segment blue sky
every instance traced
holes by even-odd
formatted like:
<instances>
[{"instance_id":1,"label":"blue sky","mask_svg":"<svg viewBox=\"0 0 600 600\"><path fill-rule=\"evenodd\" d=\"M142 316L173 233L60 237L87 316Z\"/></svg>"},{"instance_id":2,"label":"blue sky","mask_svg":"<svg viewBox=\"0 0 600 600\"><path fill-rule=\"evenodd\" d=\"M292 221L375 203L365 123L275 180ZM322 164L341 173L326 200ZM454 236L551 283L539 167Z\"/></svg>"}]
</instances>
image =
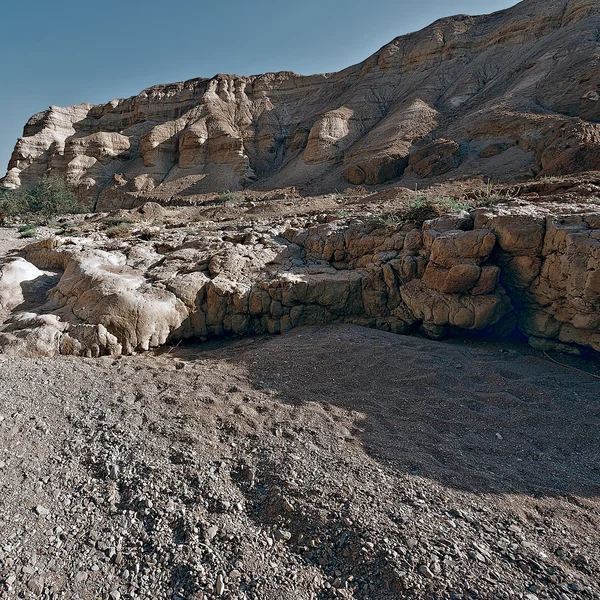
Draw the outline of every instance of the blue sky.
<instances>
[{"instance_id":1,"label":"blue sky","mask_svg":"<svg viewBox=\"0 0 600 600\"><path fill-rule=\"evenodd\" d=\"M211 3L201 0L181 0L172 3L154 0L106 0L99 2L84 0L30 0L26 2L13 2L3 9L3 31L0 37L0 177L4 174L14 144L28 118L51 105L66 106L83 102L104 103L113 98L133 96L147 86L224 73L246 75L285 70L306 74L336 71L361 61L397 36L422 28L438 18L455 14L481 14L503 9L516 4L515 0L347 0L309 0L290 2L271 0L217 0Z\"/></svg>"}]
</instances>

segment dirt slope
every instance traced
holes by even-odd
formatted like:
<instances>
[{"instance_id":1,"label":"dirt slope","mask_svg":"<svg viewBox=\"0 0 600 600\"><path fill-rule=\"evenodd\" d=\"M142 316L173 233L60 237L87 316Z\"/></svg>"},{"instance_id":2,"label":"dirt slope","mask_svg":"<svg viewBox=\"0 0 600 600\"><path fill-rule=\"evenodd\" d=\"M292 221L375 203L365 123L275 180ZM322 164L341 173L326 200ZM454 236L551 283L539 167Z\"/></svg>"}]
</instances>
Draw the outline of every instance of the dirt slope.
<instances>
[{"instance_id":1,"label":"dirt slope","mask_svg":"<svg viewBox=\"0 0 600 600\"><path fill-rule=\"evenodd\" d=\"M110 359L0 359L0 597L7 598L298 599L335 597L378 600L404 598L544 598L600 598L598 400L599 382L588 374L556 366L525 346L445 344L351 326L298 329L282 336L174 349L161 355ZM598 372L598 366L570 357L571 365Z\"/></svg>"}]
</instances>

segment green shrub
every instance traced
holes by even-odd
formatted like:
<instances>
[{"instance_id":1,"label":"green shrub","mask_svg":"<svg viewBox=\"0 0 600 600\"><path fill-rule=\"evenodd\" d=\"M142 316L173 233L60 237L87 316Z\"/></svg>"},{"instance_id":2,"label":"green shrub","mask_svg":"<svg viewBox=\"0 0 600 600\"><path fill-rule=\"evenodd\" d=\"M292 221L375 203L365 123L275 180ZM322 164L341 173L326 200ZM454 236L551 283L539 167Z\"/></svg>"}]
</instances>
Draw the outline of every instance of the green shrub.
<instances>
[{"instance_id":1,"label":"green shrub","mask_svg":"<svg viewBox=\"0 0 600 600\"><path fill-rule=\"evenodd\" d=\"M484 207L506 202L512 200L513 198L509 191L504 190L500 190L489 180L483 191L477 191L472 195L473 203L476 207ZM518 195L518 190L514 195Z\"/></svg>"},{"instance_id":2,"label":"green shrub","mask_svg":"<svg viewBox=\"0 0 600 600\"><path fill-rule=\"evenodd\" d=\"M66 221L56 224L59 230L57 235L74 235L78 232L80 224L75 222Z\"/></svg>"},{"instance_id":3,"label":"green shrub","mask_svg":"<svg viewBox=\"0 0 600 600\"><path fill-rule=\"evenodd\" d=\"M31 220L37 222L45 222L59 215L87 212L90 207L79 202L76 196L64 179L56 175L50 175L44 177L37 186L29 190L22 188L0 190L0 220L4 221L8 219L17 217Z\"/></svg>"},{"instance_id":4,"label":"green shrub","mask_svg":"<svg viewBox=\"0 0 600 600\"><path fill-rule=\"evenodd\" d=\"M133 223L124 221L113 225L107 228L104 232L109 238L125 238L130 236Z\"/></svg>"},{"instance_id":5,"label":"green shrub","mask_svg":"<svg viewBox=\"0 0 600 600\"><path fill-rule=\"evenodd\" d=\"M376 214L371 217L369 222L372 227L377 228L391 227L399 225L403 220L402 216L396 213L390 212L385 212Z\"/></svg>"},{"instance_id":6,"label":"green shrub","mask_svg":"<svg viewBox=\"0 0 600 600\"><path fill-rule=\"evenodd\" d=\"M473 207L466 202L448 197L440 197L424 195L413 201L409 206L407 211L404 216L406 220L415 221L421 223L427 220L452 212L456 212L464 210L469 210Z\"/></svg>"},{"instance_id":7,"label":"green shrub","mask_svg":"<svg viewBox=\"0 0 600 600\"><path fill-rule=\"evenodd\" d=\"M21 188L13 190L7 189L0 189L0 222L4 222L8 219L24 215L29 213L29 193Z\"/></svg>"},{"instance_id":8,"label":"green shrub","mask_svg":"<svg viewBox=\"0 0 600 600\"><path fill-rule=\"evenodd\" d=\"M218 198L218 202L222 204L228 203L239 204L245 201L244 195L237 192L227 191L221 193Z\"/></svg>"},{"instance_id":9,"label":"green shrub","mask_svg":"<svg viewBox=\"0 0 600 600\"><path fill-rule=\"evenodd\" d=\"M35 236L37 232L37 228L35 225L29 224L31 225L26 225L19 228L18 231L21 235L21 238L30 238Z\"/></svg>"}]
</instances>

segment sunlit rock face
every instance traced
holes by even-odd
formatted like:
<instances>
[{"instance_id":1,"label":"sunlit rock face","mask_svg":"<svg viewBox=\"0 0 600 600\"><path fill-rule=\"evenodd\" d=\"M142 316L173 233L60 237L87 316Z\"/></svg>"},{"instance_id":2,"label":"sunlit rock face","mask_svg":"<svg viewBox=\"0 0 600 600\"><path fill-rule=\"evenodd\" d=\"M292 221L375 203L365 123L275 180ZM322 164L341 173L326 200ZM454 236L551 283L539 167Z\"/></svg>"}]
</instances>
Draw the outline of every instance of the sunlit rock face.
<instances>
[{"instance_id":1,"label":"sunlit rock face","mask_svg":"<svg viewBox=\"0 0 600 600\"><path fill-rule=\"evenodd\" d=\"M10 187L35 185L45 173L64 174L84 199L92 199L102 209L129 205L140 195L160 200L215 191L293 186L323 192L351 184L376 185L395 180L411 186L474 173L498 180L600 169L600 73L596 34L600 25L600 5L593 0L527 0L507 10L480 17L458 16L440 20L419 32L399 37L362 63L333 74L302 76L287 72L246 77L223 75L148 88L134 97L96 106L87 104L66 108L53 107L31 118L16 145L3 184Z\"/></svg>"},{"instance_id":2,"label":"sunlit rock face","mask_svg":"<svg viewBox=\"0 0 600 600\"><path fill-rule=\"evenodd\" d=\"M136 234L118 242L96 229L80 237L42 239L23 248L23 257L0 260L0 353L25 356L68 354L89 356L131 354L181 339L282 333L298 326L349 323L400 333L417 330L435 339L460 332L480 332L500 337L520 330L536 348L579 352L581 348L600 350L600 209L596 203L531 203L519 201L449 214L423 222L401 221L392 226L374 223L370 218L327 218L319 224L274 217L241 225L235 220L198 229L196 221L181 221L182 207L164 209L150 202L133 211L119 211L121 216L147 223L161 220L168 211L171 226L152 236ZM97 226L115 214L94 217Z\"/></svg>"}]
</instances>

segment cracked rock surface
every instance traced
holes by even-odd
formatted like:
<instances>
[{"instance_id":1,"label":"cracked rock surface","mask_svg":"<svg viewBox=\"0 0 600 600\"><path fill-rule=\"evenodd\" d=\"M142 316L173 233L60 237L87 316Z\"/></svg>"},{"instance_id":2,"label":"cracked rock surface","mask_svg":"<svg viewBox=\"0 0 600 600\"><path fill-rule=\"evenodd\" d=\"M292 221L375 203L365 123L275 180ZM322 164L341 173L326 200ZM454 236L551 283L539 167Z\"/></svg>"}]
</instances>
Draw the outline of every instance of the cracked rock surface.
<instances>
[{"instance_id":1,"label":"cracked rock surface","mask_svg":"<svg viewBox=\"0 0 600 600\"><path fill-rule=\"evenodd\" d=\"M103 223L115 221L115 214L88 217L73 235L43 237L1 260L0 267L0 348L8 355L35 356L66 354L88 356L131 354L185 339L286 332L295 327L333 323L352 323L402 334L418 330L436 339L466 330L500 337L520 331L536 349L579 352L582 347L600 352L600 211L595 203L536 202L514 199L497 205L442 216L419 223L403 218L387 224L353 207L354 215L339 217L340 210L292 217L266 213L258 220L244 208L238 208L238 219L224 211L221 220L212 220L218 212L198 221L198 208L164 208L149 204L133 211L119 211L120 219L131 219L124 239L107 238ZM162 215L160 224L148 223L147 214ZM275 201L273 211L282 209Z\"/></svg>"}]
</instances>

